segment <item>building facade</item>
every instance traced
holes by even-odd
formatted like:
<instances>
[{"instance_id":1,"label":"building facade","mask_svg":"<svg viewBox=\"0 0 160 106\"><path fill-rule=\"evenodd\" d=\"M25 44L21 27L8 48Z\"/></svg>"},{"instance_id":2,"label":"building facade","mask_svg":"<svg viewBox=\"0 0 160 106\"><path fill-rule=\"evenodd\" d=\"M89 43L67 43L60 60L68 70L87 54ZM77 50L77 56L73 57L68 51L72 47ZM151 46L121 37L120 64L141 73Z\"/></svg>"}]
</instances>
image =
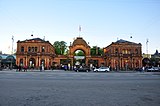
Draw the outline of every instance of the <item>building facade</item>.
<instances>
[{"instance_id":1,"label":"building facade","mask_svg":"<svg viewBox=\"0 0 160 106\"><path fill-rule=\"evenodd\" d=\"M43 65L45 68L49 69L52 65L55 55L55 50L51 43L48 41L43 40L39 38L33 38L35 39L31 39L22 41L18 41L17 44L16 60L16 64L21 66L26 66L30 68L38 68Z\"/></svg>"},{"instance_id":2,"label":"building facade","mask_svg":"<svg viewBox=\"0 0 160 106\"><path fill-rule=\"evenodd\" d=\"M104 59L100 56L91 56L90 51L91 48L90 47L88 43L86 43L86 42L82 37L78 37L72 42L74 43L70 43L69 50L67 55L57 55L54 59L54 63L55 61L56 65L64 64L69 66L72 67L77 65L94 66L92 65L97 66L102 66L100 65L104 64ZM75 53L77 50L81 50L85 53L84 54L83 56L76 56Z\"/></svg>"},{"instance_id":3,"label":"building facade","mask_svg":"<svg viewBox=\"0 0 160 106\"><path fill-rule=\"evenodd\" d=\"M34 68L38 68L42 65L43 65L48 69L52 66L57 67L57 66L61 67L61 65L66 65L71 68L77 65L94 66L98 67L102 66L106 66L110 67L115 70L119 69L124 70L133 69L137 68L142 67L142 57L141 46L140 42L139 44L123 40L118 40L117 42L113 42L108 46L104 48L104 55L98 56L92 56L90 51L91 49L88 43L81 37L77 37L73 42L74 43L70 43L69 50L67 54L65 55L57 55L56 56L54 47L48 42L50 41L45 41L39 38L36 38L17 42L17 43L16 64L19 65L26 66ZM85 53L84 54L83 56L76 56L75 53L77 50L81 50Z\"/></svg>"},{"instance_id":4,"label":"building facade","mask_svg":"<svg viewBox=\"0 0 160 106\"><path fill-rule=\"evenodd\" d=\"M121 40L115 41L117 42L112 42L110 45L105 48L104 47L104 52L106 65L111 67L114 70L124 70L133 69L137 68L142 67L142 55L141 46L143 46L139 43L130 42L125 40L119 39Z\"/></svg>"}]
</instances>

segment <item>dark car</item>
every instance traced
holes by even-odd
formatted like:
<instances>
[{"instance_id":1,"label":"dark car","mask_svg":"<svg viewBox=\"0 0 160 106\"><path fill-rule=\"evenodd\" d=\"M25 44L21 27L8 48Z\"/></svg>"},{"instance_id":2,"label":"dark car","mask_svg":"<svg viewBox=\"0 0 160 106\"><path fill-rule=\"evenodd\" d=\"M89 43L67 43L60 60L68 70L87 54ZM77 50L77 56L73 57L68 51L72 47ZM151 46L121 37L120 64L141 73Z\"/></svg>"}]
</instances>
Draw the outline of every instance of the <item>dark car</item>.
<instances>
[{"instance_id":1,"label":"dark car","mask_svg":"<svg viewBox=\"0 0 160 106\"><path fill-rule=\"evenodd\" d=\"M79 72L89 72L90 70L90 68L88 67L82 67L78 68L74 71Z\"/></svg>"}]
</instances>

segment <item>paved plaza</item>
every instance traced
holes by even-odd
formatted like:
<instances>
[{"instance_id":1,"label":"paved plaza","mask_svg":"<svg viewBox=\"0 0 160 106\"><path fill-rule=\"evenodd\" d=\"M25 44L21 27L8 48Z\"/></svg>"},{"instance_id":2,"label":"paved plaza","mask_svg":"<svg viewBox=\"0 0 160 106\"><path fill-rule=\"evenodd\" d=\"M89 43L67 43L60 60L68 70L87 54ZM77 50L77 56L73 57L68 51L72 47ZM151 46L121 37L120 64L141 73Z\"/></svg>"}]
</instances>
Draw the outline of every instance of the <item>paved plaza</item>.
<instances>
[{"instance_id":1,"label":"paved plaza","mask_svg":"<svg viewBox=\"0 0 160 106\"><path fill-rule=\"evenodd\" d=\"M160 72L146 72L142 73L138 72L108 72L110 73L102 72L97 73L91 72L78 72L58 70L48 70L44 72L39 72L38 70L34 70L27 72L17 72L14 70L9 71L10 70L0 71L0 106L160 106Z\"/></svg>"}]
</instances>

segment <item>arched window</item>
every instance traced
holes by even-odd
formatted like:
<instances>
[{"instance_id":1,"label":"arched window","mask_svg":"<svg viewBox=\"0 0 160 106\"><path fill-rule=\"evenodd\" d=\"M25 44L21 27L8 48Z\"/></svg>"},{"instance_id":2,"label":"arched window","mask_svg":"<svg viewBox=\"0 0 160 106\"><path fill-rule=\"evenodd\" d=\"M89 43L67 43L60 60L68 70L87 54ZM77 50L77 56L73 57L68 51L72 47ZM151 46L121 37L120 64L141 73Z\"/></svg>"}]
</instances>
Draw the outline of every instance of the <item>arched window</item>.
<instances>
[{"instance_id":1,"label":"arched window","mask_svg":"<svg viewBox=\"0 0 160 106\"><path fill-rule=\"evenodd\" d=\"M28 52L31 52L31 47L28 47Z\"/></svg>"},{"instance_id":2,"label":"arched window","mask_svg":"<svg viewBox=\"0 0 160 106\"><path fill-rule=\"evenodd\" d=\"M135 54L138 54L138 49L136 49L135 52Z\"/></svg>"},{"instance_id":3,"label":"arched window","mask_svg":"<svg viewBox=\"0 0 160 106\"><path fill-rule=\"evenodd\" d=\"M125 54L128 54L128 50L125 50Z\"/></svg>"},{"instance_id":4,"label":"arched window","mask_svg":"<svg viewBox=\"0 0 160 106\"><path fill-rule=\"evenodd\" d=\"M34 68L36 65L36 60L34 58L30 58L29 61L29 66L30 68Z\"/></svg>"},{"instance_id":5,"label":"arched window","mask_svg":"<svg viewBox=\"0 0 160 106\"><path fill-rule=\"evenodd\" d=\"M37 47L35 47L35 52L37 52Z\"/></svg>"},{"instance_id":6,"label":"arched window","mask_svg":"<svg viewBox=\"0 0 160 106\"><path fill-rule=\"evenodd\" d=\"M42 52L45 52L45 48L46 47L42 46Z\"/></svg>"},{"instance_id":7,"label":"arched window","mask_svg":"<svg viewBox=\"0 0 160 106\"><path fill-rule=\"evenodd\" d=\"M24 52L24 47L22 45L21 50L21 52Z\"/></svg>"},{"instance_id":8,"label":"arched window","mask_svg":"<svg viewBox=\"0 0 160 106\"><path fill-rule=\"evenodd\" d=\"M131 54L131 49L129 49L128 52L128 54Z\"/></svg>"},{"instance_id":9,"label":"arched window","mask_svg":"<svg viewBox=\"0 0 160 106\"><path fill-rule=\"evenodd\" d=\"M118 49L115 49L115 54L118 54Z\"/></svg>"},{"instance_id":10,"label":"arched window","mask_svg":"<svg viewBox=\"0 0 160 106\"><path fill-rule=\"evenodd\" d=\"M125 50L123 48L122 53L123 54L125 54Z\"/></svg>"},{"instance_id":11,"label":"arched window","mask_svg":"<svg viewBox=\"0 0 160 106\"><path fill-rule=\"evenodd\" d=\"M32 52L34 52L34 47L32 47Z\"/></svg>"}]
</instances>

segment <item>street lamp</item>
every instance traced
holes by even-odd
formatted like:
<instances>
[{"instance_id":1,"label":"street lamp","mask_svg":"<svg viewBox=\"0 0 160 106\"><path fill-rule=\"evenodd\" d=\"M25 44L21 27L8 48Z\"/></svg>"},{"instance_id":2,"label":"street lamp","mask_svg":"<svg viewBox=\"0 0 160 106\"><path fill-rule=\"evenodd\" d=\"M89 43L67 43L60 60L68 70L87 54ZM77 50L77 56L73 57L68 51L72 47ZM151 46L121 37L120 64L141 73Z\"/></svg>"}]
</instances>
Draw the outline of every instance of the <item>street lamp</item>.
<instances>
[{"instance_id":1,"label":"street lamp","mask_svg":"<svg viewBox=\"0 0 160 106\"><path fill-rule=\"evenodd\" d=\"M146 47L147 59L148 57L148 44L149 40L147 38L146 43Z\"/></svg>"},{"instance_id":2,"label":"street lamp","mask_svg":"<svg viewBox=\"0 0 160 106\"><path fill-rule=\"evenodd\" d=\"M12 47L11 55L12 57L13 55L13 48L14 40L14 36L12 36ZM13 64L12 65L12 60L13 60L11 56L11 71L12 70Z\"/></svg>"}]
</instances>

